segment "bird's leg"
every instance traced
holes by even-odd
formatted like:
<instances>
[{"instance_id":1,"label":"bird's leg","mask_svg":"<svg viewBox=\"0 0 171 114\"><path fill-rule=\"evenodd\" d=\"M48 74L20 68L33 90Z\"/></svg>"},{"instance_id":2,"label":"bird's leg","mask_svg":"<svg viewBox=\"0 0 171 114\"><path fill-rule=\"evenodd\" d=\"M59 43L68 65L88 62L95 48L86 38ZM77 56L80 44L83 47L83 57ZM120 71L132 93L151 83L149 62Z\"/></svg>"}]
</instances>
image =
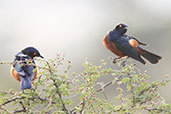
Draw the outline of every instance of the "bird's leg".
<instances>
[{"instance_id":1,"label":"bird's leg","mask_svg":"<svg viewBox=\"0 0 171 114\"><path fill-rule=\"evenodd\" d=\"M117 63L117 59L118 60L122 57L118 57L113 59L113 63L116 64Z\"/></svg>"},{"instance_id":2,"label":"bird's leg","mask_svg":"<svg viewBox=\"0 0 171 114\"><path fill-rule=\"evenodd\" d=\"M23 95L24 94L24 90L22 90Z\"/></svg>"},{"instance_id":3,"label":"bird's leg","mask_svg":"<svg viewBox=\"0 0 171 114\"><path fill-rule=\"evenodd\" d=\"M124 67L125 66L127 61L129 57L127 57L126 60L125 60L120 64Z\"/></svg>"},{"instance_id":4,"label":"bird's leg","mask_svg":"<svg viewBox=\"0 0 171 114\"><path fill-rule=\"evenodd\" d=\"M115 63L116 65L118 58L114 58L113 61L114 65Z\"/></svg>"}]
</instances>

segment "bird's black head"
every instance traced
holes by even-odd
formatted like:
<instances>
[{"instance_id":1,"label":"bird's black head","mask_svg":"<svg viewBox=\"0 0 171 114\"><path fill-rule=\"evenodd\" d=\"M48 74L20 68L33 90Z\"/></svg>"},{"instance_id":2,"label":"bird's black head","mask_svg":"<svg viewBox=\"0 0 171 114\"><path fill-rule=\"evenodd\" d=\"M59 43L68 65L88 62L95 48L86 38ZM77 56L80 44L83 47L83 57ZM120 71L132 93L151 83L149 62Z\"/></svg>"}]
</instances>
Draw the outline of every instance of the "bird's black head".
<instances>
[{"instance_id":1,"label":"bird's black head","mask_svg":"<svg viewBox=\"0 0 171 114\"><path fill-rule=\"evenodd\" d=\"M39 52L36 48L32 47L28 47L26 48L21 51L22 53L27 55L31 57L33 59L35 57L39 57L43 58L45 57L41 56Z\"/></svg>"},{"instance_id":2,"label":"bird's black head","mask_svg":"<svg viewBox=\"0 0 171 114\"><path fill-rule=\"evenodd\" d=\"M117 25L115 29L117 31L122 35L126 33L127 31L128 26L125 24L121 23Z\"/></svg>"}]
</instances>

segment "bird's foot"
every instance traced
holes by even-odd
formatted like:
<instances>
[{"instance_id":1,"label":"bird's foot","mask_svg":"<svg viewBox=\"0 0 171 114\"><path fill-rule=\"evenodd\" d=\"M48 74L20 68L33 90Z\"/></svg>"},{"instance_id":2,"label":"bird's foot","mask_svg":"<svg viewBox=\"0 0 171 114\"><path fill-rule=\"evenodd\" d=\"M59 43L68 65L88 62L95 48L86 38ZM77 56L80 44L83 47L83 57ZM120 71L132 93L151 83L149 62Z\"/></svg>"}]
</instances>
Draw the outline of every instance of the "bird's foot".
<instances>
[{"instance_id":1,"label":"bird's foot","mask_svg":"<svg viewBox=\"0 0 171 114\"><path fill-rule=\"evenodd\" d=\"M124 68L126 65L127 60L128 62L128 56L125 61L124 59L123 63L122 61L121 64Z\"/></svg>"},{"instance_id":2,"label":"bird's foot","mask_svg":"<svg viewBox=\"0 0 171 114\"><path fill-rule=\"evenodd\" d=\"M22 90L22 93L25 94L24 90Z\"/></svg>"},{"instance_id":3,"label":"bird's foot","mask_svg":"<svg viewBox=\"0 0 171 114\"><path fill-rule=\"evenodd\" d=\"M122 62L121 61L121 66L124 67L126 66L126 60Z\"/></svg>"},{"instance_id":4,"label":"bird's foot","mask_svg":"<svg viewBox=\"0 0 171 114\"><path fill-rule=\"evenodd\" d=\"M119 58L114 58L113 60L113 64L116 64L118 59Z\"/></svg>"},{"instance_id":5,"label":"bird's foot","mask_svg":"<svg viewBox=\"0 0 171 114\"><path fill-rule=\"evenodd\" d=\"M127 57L126 60L125 59L122 63L121 61L121 66L124 67L126 66L126 62L128 61L129 57Z\"/></svg>"}]
</instances>

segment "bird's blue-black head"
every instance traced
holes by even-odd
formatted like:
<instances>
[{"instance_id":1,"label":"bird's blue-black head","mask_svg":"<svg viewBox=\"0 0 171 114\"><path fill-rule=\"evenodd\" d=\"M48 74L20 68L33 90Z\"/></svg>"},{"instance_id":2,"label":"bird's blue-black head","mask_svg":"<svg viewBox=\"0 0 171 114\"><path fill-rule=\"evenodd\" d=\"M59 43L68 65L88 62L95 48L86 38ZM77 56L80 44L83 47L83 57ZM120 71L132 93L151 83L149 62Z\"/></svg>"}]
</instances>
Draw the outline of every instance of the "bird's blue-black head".
<instances>
[{"instance_id":1,"label":"bird's blue-black head","mask_svg":"<svg viewBox=\"0 0 171 114\"><path fill-rule=\"evenodd\" d=\"M32 47L28 47L24 49L21 51L23 54L30 56L33 60L34 57L39 57L43 58L45 57L41 56L39 52L36 48Z\"/></svg>"},{"instance_id":2,"label":"bird's blue-black head","mask_svg":"<svg viewBox=\"0 0 171 114\"><path fill-rule=\"evenodd\" d=\"M120 38L121 38L121 36L125 34L127 31L127 27L129 27L125 24L121 23L117 25L114 29L115 30L110 31L108 37L108 38L110 41L114 41Z\"/></svg>"},{"instance_id":3,"label":"bird's blue-black head","mask_svg":"<svg viewBox=\"0 0 171 114\"><path fill-rule=\"evenodd\" d=\"M119 35L122 35L126 33L127 31L128 26L125 24L122 23L118 24L115 28L115 30L119 33L121 34Z\"/></svg>"}]
</instances>

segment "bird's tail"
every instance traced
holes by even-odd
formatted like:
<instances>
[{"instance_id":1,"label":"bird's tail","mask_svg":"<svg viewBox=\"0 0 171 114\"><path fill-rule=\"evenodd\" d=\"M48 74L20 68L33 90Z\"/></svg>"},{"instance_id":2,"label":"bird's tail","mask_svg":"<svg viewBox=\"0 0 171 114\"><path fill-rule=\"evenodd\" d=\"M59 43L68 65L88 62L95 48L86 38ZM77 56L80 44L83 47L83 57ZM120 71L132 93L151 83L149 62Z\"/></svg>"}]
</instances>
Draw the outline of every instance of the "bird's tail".
<instances>
[{"instance_id":1,"label":"bird's tail","mask_svg":"<svg viewBox=\"0 0 171 114\"><path fill-rule=\"evenodd\" d=\"M146 63L141 57L140 58L136 58L136 60L137 60L143 64L145 65ZM135 59L135 58L134 57L134 59Z\"/></svg>"},{"instance_id":2,"label":"bird's tail","mask_svg":"<svg viewBox=\"0 0 171 114\"><path fill-rule=\"evenodd\" d=\"M22 76L20 77L21 81L21 88L22 90L26 89L30 89L32 87L31 84L31 80L30 76Z\"/></svg>"},{"instance_id":3,"label":"bird's tail","mask_svg":"<svg viewBox=\"0 0 171 114\"><path fill-rule=\"evenodd\" d=\"M158 63L159 61L162 57L158 55L152 53L141 48L137 49L140 51L141 55L151 63L154 64Z\"/></svg>"}]
</instances>

